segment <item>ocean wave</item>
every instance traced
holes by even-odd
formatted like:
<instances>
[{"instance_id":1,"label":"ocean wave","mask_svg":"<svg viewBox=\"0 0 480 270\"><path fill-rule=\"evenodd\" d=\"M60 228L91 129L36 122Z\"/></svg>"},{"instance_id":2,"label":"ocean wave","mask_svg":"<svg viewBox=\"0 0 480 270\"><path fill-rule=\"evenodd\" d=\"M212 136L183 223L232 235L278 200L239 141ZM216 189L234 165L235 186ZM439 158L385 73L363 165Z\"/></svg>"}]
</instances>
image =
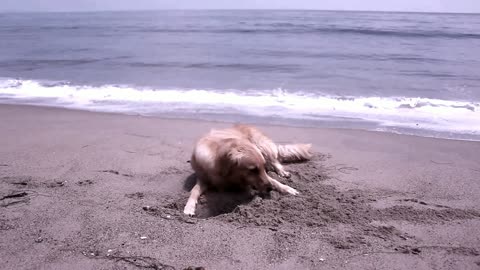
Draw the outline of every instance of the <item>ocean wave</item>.
<instances>
[{"instance_id":1,"label":"ocean wave","mask_svg":"<svg viewBox=\"0 0 480 270\"><path fill-rule=\"evenodd\" d=\"M480 135L480 106L479 102L403 97L373 97L333 96L278 89L271 90L255 91L180 89L151 89L112 85L94 86L86 86L72 85L65 82L45 82L29 80L0 79L0 102L7 103L32 104L98 111L143 114L148 115L166 113L190 113L193 117L201 113L216 114L235 114L260 117L278 117L297 120L352 119L374 122L387 127L400 127L466 134Z\"/></svg>"},{"instance_id":2,"label":"ocean wave","mask_svg":"<svg viewBox=\"0 0 480 270\"><path fill-rule=\"evenodd\" d=\"M54 26L47 25L39 26L4 26L0 27L1 30L7 33L30 32L36 32L43 31L47 32L64 31L93 31L103 35L122 34L129 32L152 33L170 33L193 34L197 33L224 34L339 34L394 37L407 38L437 38L460 39L480 39L480 32L467 32L465 29L461 30L436 28L424 29L420 28L392 27L379 28L372 26L350 25L333 25L314 23L297 23L275 22L273 23L236 23L220 27L216 26L205 26L199 29L196 25L162 26L142 26L132 25L110 26L86 25L76 25Z\"/></svg>"},{"instance_id":3,"label":"ocean wave","mask_svg":"<svg viewBox=\"0 0 480 270\"><path fill-rule=\"evenodd\" d=\"M259 63L255 64L231 63L209 63L203 62L193 63L171 62L131 62L127 64L133 67L146 68L175 68L198 69L217 69L226 70L230 69L235 70L244 70L260 72L267 72L271 71L284 72L290 72L290 73L298 71L301 68L297 65L291 64L263 64Z\"/></svg>"},{"instance_id":4,"label":"ocean wave","mask_svg":"<svg viewBox=\"0 0 480 270\"><path fill-rule=\"evenodd\" d=\"M193 28L143 28L135 30L141 32L166 33L208 33L231 34L349 34L375 36L383 36L409 38L438 38L461 39L480 39L480 33L469 33L448 31L436 30L424 30L402 29L382 29L355 27L343 27L333 26L321 27L309 25L305 25L301 26L297 25L289 26L288 24L283 26L259 27L248 27L238 28L234 27L217 29L218 28L206 28L200 29L192 27Z\"/></svg>"},{"instance_id":5,"label":"ocean wave","mask_svg":"<svg viewBox=\"0 0 480 270\"><path fill-rule=\"evenodd\" d=\"M384 29L362 28L325 28L321 29L316 29L317 31L326 32L367 35L378 36L403 37L410 37L433 38L440 38L463 39L480 39L480 34L474 33L469 33L451 32L436 30L406 30Z\"/></svg>"},{"instance_id":6,"label":"ocean wave","mask_svg":"<svg viewBox=\"0 0 480 270\"><path fill-rule=\"evenodd\" d=\"M89 58L69 59L12 59L0 61L0 68L3 67L11 69L18 69L33 70L51 66L60 67L64 67L84 65L101 62L110 61L120 60L130 58L127 56L119 56L117 57Z\"/></svg>"}]
</instances>

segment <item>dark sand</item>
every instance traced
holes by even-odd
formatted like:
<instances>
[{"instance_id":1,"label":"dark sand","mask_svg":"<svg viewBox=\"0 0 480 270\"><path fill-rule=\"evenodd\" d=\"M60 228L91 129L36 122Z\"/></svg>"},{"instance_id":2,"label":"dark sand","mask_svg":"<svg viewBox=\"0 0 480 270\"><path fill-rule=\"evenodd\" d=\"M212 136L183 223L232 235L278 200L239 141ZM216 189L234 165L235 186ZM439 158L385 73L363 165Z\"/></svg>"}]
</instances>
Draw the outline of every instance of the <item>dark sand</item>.
<instances>
[{"instance_id":1,"label":"dark sand","mask_svg":"<svg viewBox=\"0 0 480 270\"><path fill-rule=\"evenodd\" d=\"M316 153L312 162L286 165L293 178L282 180L302 192L299 196L282 196L273 192L269 198L261 198L247 192L209 193L202 197L198 210L199 216L194 218L183 217L182 210L193 181L192 171L188 162L194 141L211 128L230 126L224 123L162 119L94 113L47 108L0 105L0 269L181 269L199 267L207 269L480 269L480 143L434 139L361 131L261 126L262 130L278 142L312 142Z\"/></svg>"}]
</instances>

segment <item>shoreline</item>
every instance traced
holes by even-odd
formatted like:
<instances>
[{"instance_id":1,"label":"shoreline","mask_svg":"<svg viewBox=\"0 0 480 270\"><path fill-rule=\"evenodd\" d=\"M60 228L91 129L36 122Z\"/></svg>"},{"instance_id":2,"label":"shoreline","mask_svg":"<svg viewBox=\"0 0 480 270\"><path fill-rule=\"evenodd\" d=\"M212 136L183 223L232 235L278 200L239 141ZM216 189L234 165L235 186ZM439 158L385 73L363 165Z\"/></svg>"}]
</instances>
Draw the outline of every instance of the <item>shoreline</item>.
<instances>
[{"instance_id":1,"label":"shoreline","mask_svg":"<svg viewBox=\"0 0 480 270\"><path fill-rule=\"evenodd\" d=\"M230 123L179 119L169 119L47 107L16 105L0 105L0 204L0 257L4 258L4 269L115 269L123 267L134 269L139 265L158 268L162 265L171 265L175 270L193 266L209 269L403 269L477 269L480 262L480 148L479 142L420 137L371 131L262 125L257 126L278 143L304 142L314 144L315 157L311 162L285 165L292 173L292 179L279 179L301 191L300 196L283 196L273 193L271 198L243 197L239 194L208 193L199 201L199 217L187 218L181 213L194 177L188 161L196 139L213 128L229 127Z\"/></svg>"},{"instance_id":2,"label":"shoreline","mask_svg":"<svg viewBox=\"0 0 480 270\"><path fill-rule=\"evenodd\" d=\"M64 111L70 111L83 112L97 114L103 114L136 117L140 117L158 119L185 121L197 121L214 123L219 124L231 124L239 122L262 126L283 127L288 127L306 129L320 129L344 131L355 131L381 133L404 136L411 136L421 138L458 141L475 142L480 142L480 137L477 138L478 135L455 133L450 133L452 137L444 137L432 135L432 133L443 134L449 134L448 132L428 131L424 130L420 131L414 129L394 127L379 127L375 129L362 128L359 124L358 127L339 127L334 124L329 125L321 122L319 126L310 125L306 124L308 120L300 120L301 124L292 124L292 119L286 120L285 118L283 122L267 123L267 119L276 119L273 117L266 117L246 115L237 115L241 118L243 118L247 121L237 121L221 119L207 118L193 118L192 113L188 113L183 116L172 116L172 113L144 114L139 113L117 112L112 112L100 110L90 110L82 108L69 108L57 106L38 104L27 104L5 103L0 103L0 106L9 106L32 107ZM358 120L358 122L369 122L366 120ZM399 131L393 130L393 128L404 131Z\"/></svg>"}]
</instances>

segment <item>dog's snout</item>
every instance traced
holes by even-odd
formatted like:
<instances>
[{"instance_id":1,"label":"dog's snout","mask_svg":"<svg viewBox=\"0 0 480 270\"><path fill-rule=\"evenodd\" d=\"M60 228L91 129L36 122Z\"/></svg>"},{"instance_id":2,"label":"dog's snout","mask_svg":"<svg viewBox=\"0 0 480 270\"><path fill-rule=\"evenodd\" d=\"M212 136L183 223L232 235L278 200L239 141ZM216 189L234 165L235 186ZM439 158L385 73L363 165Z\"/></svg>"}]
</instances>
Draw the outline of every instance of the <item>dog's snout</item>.
<instances>
[{"instance_id":1,"label":"dog's snout","mask_svg":"<svg viewBox=\"0 0 480 270\"><path fill-rule=\"evenodd\" d=\"M260 187L260 191L266 193L268 193L272 191L273 189L272 185L268 182L262 182Z\"/></svg>"},{"instance_id":2,"label":"dog's snout","mask_svg":"<svg viewBox=\"0 0 480 270\"><path fill-rule=\"evenodd\" d=\"M259 196L262 198L269 198L271 196L271 192L273 189L273 187L268 183L263 185L261 190L257 190L259 191Z\"/></svg>"},{"instance_id":3,"label":"dog's snout","mask_svg":"<svg viewBox=\"0 0 480 270\"><path fill-rule=\"evenodd\" d=\"M253 182L251 186L256 190L261 193L268 193L273 190L273 188L269 182L266 182L257 180Z\"/></svg>"}]
</instances>

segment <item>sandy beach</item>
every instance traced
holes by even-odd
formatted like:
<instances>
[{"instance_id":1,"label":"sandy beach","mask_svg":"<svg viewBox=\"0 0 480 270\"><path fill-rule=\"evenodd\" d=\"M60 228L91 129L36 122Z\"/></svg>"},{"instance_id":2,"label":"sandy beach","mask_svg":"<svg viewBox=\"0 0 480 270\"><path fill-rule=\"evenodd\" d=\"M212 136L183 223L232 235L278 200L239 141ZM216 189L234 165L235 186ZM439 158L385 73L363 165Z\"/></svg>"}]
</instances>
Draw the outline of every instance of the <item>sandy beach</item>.
<instances>
[{"instance_id":1,"label":"sandy beach","mask_svg":"<svg viewBox=\"0 0 480 270\"><path fill-rule=\"evenodd\" d=\"M292 174L290 179L278 179L301 191L300 196L284 196L274 193L267 199L243 193L208 193L201 198L197 217L184 217L182 210L194 179L189 161L192 148L197 138L211 129L231 126L227 123L163 119L37 107L0 105L0 247L1 269L184 269L286 269L480 269L480 143L418 137L365 131L264 126L258 127L279 143L304 142L314 144L314 159L307 163L285 165Z\"/></svg>"}]
</instances>

